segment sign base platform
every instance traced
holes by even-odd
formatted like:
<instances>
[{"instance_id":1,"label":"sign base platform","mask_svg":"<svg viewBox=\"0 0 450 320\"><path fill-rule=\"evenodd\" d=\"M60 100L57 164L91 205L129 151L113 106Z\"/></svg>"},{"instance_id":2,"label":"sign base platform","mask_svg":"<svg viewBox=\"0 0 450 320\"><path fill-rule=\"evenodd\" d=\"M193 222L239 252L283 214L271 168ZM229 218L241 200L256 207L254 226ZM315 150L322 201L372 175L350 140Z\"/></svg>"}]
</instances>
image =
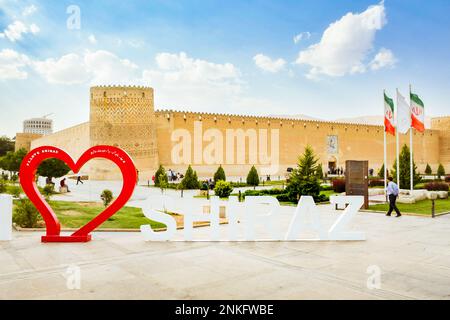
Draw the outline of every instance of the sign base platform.
<instances>
[{"instance_id":1,"label":"sign base platform","mask_svg":"<svg viewBox=\"0 0 450 320\"><path fill-rule=\"evenodd\" d=\"M41 241L45 243L66 242L64 243L71 242L87 242L91 241L92 238L90 234L89 235L77 236L72 236L74 235L68 236L53 235L51 236L42 236Z\"/></svg>"}]
</instances>

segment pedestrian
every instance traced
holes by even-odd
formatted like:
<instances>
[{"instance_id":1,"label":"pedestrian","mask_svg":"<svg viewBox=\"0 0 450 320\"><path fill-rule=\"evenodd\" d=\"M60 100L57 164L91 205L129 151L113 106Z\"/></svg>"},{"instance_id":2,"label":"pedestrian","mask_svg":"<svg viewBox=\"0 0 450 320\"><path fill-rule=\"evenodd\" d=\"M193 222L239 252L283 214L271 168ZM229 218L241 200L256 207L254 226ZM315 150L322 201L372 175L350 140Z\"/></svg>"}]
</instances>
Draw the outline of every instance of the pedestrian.
<instances>
[{"instance_id":1,"label":"pedestrian","mask_svg":"<svg viewBox=\"0 0 450 320\"><path fill-rule=\"evenodd\" d=\"M396 201L399 194L399 190L398 185L394 182L392 177L388 177L389 182L388 183L386 191L389 199L389 210L386 216L391 216L393 210L397 213L397 217L401 217L401 214L399 210L396 205Z\"/></svg>"},{"instance_id":2,"label":"pedestrian","mask_svg":"<svg viewBox=\"0 0 450 320\"><path fill-rule=\"evenodd\" d=\"M76 185L80 184L78 183L84 184L82 180L80 175L77 176L77 181Z\"/></svg>"}]
</instances>

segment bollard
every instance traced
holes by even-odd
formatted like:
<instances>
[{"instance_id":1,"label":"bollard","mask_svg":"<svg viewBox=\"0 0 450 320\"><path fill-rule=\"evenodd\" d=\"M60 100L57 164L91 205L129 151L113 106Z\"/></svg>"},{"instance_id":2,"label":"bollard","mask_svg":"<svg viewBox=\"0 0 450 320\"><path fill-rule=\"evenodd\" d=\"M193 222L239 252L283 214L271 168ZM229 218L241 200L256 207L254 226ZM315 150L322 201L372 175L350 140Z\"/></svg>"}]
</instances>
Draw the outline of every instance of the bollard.
<instances>
[{"instance_id":1,"label":"bollard","mask_svg":"<svg viewBox=\"0 0 450 320\"><path fill-rule=\"evenodd\" d=\"M8 195L0 194L0 241L8 241L12 239L12 196Z\"/></svg>"}]
</instances>

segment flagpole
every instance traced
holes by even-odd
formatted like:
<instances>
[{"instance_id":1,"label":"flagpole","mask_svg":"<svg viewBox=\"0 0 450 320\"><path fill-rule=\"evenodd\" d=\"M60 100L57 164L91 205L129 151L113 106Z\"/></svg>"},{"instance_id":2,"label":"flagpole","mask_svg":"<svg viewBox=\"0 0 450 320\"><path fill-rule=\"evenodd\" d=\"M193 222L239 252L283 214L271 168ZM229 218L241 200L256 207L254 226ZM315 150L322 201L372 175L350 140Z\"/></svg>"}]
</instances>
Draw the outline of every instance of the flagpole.
<instances>
[{"instance_id":1,"label":"flagpole","mask_svg":"<svg viewBox=\"0 0 450 320\"><path fill-rule=\"evenodd\" d=\"M399 94L398 88L396 89L397 93L397 107L395 111L396 117L396 163L397 179L397 183L399 190L400 188L400 177L399 154L399 139L398 120L398 92Z\"/></svg>"},{"instance_id":2,"label":"flagpole","mask_svg":"<svg viewBox=\"0 0 450 320\"><path fill-rule=\"evenodd\" d=\"M410 187L411 193L411 195L414 187L413 184L413 128L411 124L410 127ZM409 85L410 99L410 113L411 111L411 84ZM412 125L412 122L411 123Z\"/></svg>"},{"instance_id":3,"label":"flagpole","mask_svg":"<svg viewBox=\"0 0 450 320\"><path fill-rule=\"evenodd\" d=\"M384 127L384 183L385 199L387 202L387 141L386 124ZM383 106L384 108L385 100L385 89L383 92ZM386 118L386 113L385 116Z\"/></svg>"}]
</instances>

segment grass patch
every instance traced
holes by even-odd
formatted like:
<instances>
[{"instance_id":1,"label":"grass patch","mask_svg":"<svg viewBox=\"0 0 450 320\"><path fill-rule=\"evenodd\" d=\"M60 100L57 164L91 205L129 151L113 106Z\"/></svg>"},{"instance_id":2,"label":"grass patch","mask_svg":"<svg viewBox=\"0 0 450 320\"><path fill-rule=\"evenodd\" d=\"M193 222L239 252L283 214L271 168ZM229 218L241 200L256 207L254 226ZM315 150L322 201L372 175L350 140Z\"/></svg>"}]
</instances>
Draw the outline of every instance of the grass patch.
<instances>
[{"instance_id":1,"label":"grass patch","mask_svg":"<svg viewBox=\"0 0 450 320\"><path fill-rule=\"evenodd\" d=\"M50 201L49 204L52 208L60 221L62 228L79 228L87 223L104 210L104 206L100 203L88 202L76 202L54 201ZM153 228L162 228L166 227L164 224L150 220L144 216L141 208L127 207L125 206L102 224L99 228L102 229L139 229L141 225L149 224Z\"/></svg>"},{"instance_id":2,"label":"grass patch","mask_svg":"<svg viewBox=\"0 0 450 320\"><path fill-rule=\"evenodd\" d=\"M432 204L431 200L424 200L411 204L407 204L397 203L397 206L401 212L409 213L413 213L427 216L431 216L431 212ZM439 199L435 201L435 210L436 214L450 212L450 199ZM379 211L383 211L387 212L389 208L389 204L377 204L369 206L369 210Z\"/></svg>"}]
</instances>

